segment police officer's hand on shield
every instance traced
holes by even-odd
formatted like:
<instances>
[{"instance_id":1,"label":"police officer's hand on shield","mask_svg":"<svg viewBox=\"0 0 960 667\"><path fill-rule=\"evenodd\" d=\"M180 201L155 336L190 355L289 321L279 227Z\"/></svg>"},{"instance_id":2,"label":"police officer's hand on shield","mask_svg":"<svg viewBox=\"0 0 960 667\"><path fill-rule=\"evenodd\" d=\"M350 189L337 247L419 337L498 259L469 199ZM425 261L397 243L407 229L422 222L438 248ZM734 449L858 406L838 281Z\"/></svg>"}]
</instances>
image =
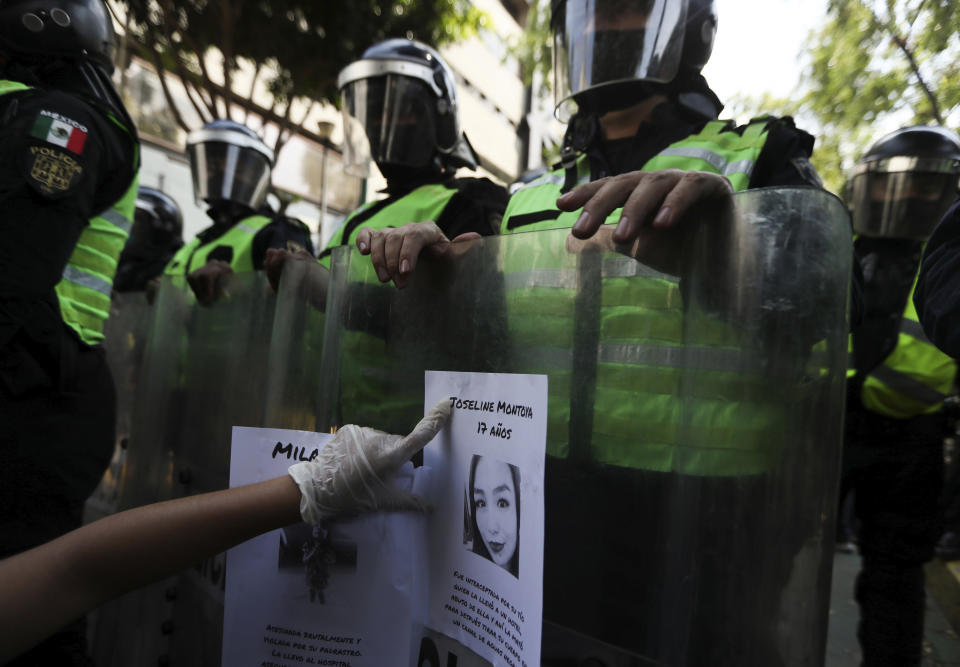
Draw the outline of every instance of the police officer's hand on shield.
<instances>
[{"instance_id":1,"label":"police officer's hand on shield","mask_svg":"<svg viewBox=\"0 0 960 667\"><path fill-rule=\"evenodd\" d=\"M480 234L473 232L461 234L450 240L433 221L409 223L397 228L374 229L368 228L361 229L355 242L361 253L370 256L379 280L384 283L393 280L398 288L405 288L411 273L415 270L420 253L425 250L433 258L451 258L468 249L469 245L455 245L463 242L481 238Z\"/></svg>"},{"instance_id":2,"label":"police officer's hand on shield","mask_svg":"<svg viewBox=\"0 0 960 667\"><path fill-rule=\"evenodd\" d=\"M196 296L199 303L204 306L210 306L222 295L223 281L226 276L235 273L228 262L214 259L188 274L187 281Z\"/></svg>"},{"instance_id":3,"label":"police officer's hand on shield","mask_svg":"<svg viewBox=\"0 0 960 667\"><path fill-rule=\"evenodd\" d=\"M285 265L290 261L307 261L315 263L316 259L313 255L305 250L293 251L282 248L267 248L264 263L264 268L269 282L274 292L278 292L281 279Z\"/></svg>"},{"instance_id":4,"label":"police officer's hand on shield","mask_svg":"<svg viewBox=\"0 0 960 667\"><path fill-rule=\"evenodd\" d=\"M651 172L634 171L583 184L557 199L557 208L567 211L583 210L570 232L577 238L586 239L598 233L609 234L614 244L629 246L629 253L638 260L665 272L676 273L683 244L696 223L706 217L695 214L695 209L706 203L719 210L729 205L733 187L726 177L705 172L669 169ZM622 212L615 227L603 225L609 215L622 206Z\"/></svg>"},{"instance_id":5,"label":"police officer's hand on shield","mask_svg":"<svg viewBox=\"0 0 960 667\"><path fill-rule=\"evenodd\" d=\"M312 523L379 510L427 510L425 500L391 485L390 479L400 467L434 438L451 417L451 402L446 398L436 405L407 436L393 435L367 427L343 426L314 461L297 463L289 468L289 476L218 492L191 496L124 511L88 524L57 539L0 562L0 664L7 662L74 618L113 597L179 571L193 563L270 530L303 520Z\"/></svg>"}]
</instances>

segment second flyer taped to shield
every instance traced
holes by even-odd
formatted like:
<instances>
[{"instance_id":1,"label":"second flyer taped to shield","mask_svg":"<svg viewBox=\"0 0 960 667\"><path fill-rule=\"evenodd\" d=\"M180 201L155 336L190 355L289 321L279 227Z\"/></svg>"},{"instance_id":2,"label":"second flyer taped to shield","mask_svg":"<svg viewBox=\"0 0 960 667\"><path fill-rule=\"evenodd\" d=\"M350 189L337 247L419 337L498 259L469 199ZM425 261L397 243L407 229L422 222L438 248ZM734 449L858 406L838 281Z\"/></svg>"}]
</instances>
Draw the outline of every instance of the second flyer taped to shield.
<instances>
[{"instance_id":1,"label":"second flyer taped to shield","mask_svg":"<svg viewBox=\"0 0 960 667\"><path fill-rule=\"evenodd\" d=\"M425 379L425 412L441 400L452 401L451 423L424 449L424 466L413 469L408 463L396 483L428 498L434 510L424 517L410 513L378 513L314 528L301 524L263 535L229 551L227 564L223 664L267 664L276 666L318 664L348 667L379 667L386 664L444 665L454 658L458 667L539 665L542 617L544 496L543 492L547 396L547 376L427 371ZM235 427L231 458L231 486L285 474L288 465L312 456L332 437L326 434Z\"/></svg>"}]
</instances>

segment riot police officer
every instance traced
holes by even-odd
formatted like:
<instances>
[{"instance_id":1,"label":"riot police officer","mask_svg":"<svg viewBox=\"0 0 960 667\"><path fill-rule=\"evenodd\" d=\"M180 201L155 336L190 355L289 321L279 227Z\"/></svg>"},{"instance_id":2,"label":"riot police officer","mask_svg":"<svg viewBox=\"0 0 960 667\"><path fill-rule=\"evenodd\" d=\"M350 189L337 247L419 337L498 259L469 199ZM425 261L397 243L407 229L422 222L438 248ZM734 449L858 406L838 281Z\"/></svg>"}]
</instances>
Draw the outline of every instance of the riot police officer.
<instances>
[{"instance_id":1,"label":"riot police officer","mask_svg":"<svg viewBox=\"0 0 960 667\"><path fill-rule=\"evenodd\" d=\"M160 190L142 185L137 194L134 223L130 236L119 260L114 286L118 292L139 291L147 290L150 283L163 274L164 269L174 255L184 244L182 237L183 221L181 210L173 198Z\"/></svg>"},{"instance_id":2,"label":"riot police officer","mask_svg":"<svg viewBox=\"0 0 960 667\"><path fill-rule=\"evenodd\" d=\"M109 308L114 272L132 222L137 189L138 145L136 130L111 82L114 35L109 10L102 0L11 0L0 5L0 187L2 242L0 246L0 454L0 558L47 541L80 525L84 501L98 483L114 448L114 388L100 344ZM23 664L85 664L83 631L78 623L22 658Z\"/></svg>"},{"instance_id":3,"label":"riot police officer","mask_svg":"<svg viewBox=\"0 0 960 667\"><path fill-rule=\"evenodd\" d=\"M767 543L759 522L735 509L765 504L768 443L758 441L751 429L775 431L783 410L759 397L729 402L727 414L708 417L710 398L704 395L681 408L670 389L670 370L641 362L681 340L663 337L670 317L661 305L672 302L666 286L662 295L645 304L618 304L615 294L600 309L601 330L591 345L610 341L610 354L589 353L568 384L589 401L565 400L564 388L551 380L551 411L547 450L544 616L556 630L549 639L545 623L544 646L558 647L557 660L590 654L585 641L582 653L560 649L590 639L669 664L780 664L774 625L789 569L770 562L764 575L771 589L756 586L743 564L757 558ZM809 160L815 140L787 118L760 117L743 126L716 119L723 106L700 73L712 50L717 18L713 0L553 0L552 17L558 117L569 122L563 142L561 164L511 195L501 226L502 234L567 227L579 239L603 234L648 265L676 275L688 228L709 216L689 217L684 214L700 202L722 207L732 192L771 186L821 186ZM362 232L356 241L386 278L404 280L415 267L418 251L447 241L434 226L420 225L401 229ZM698 528L698 543L681 548L666 539L664 499L678 486ZM681 601L663 593L661 566L671 563L687 575L678 586L697 594ZM574 299L562 290L546 290L534 312L563 312ZM589 533L579 540L566 540L561 526L575 516L590 516ZM677 420L684 411L708 425L701 439L685 437ZM659 629L666 609L689 625ZM725 378L719 373L708 390L723 394ZM650 387L649 395L639 398L622 387ZM795 554L801 546L784 540L778 547ZM739 531L736 545L722 546L732 531ZM541 340L549 334L546 323L537 323ZM525 261L517 256L514 271L521 272ZM575 442L588 449L576 458ZM632 527L623 526L623 514L630 514Z\"/></svg>"},{"instance_id":4,"label":"riot police officer","mask_svg":"<svg viewBox=\"0 0 960 667\"><path fill-rule=\"evenodd\" d=\"M273 248L314 253L308 228L301 222L274 212L264 205L274 161L274 153L253 130L232 120L217 119L188 135L187 152L190 159L195 198L198 204L206 203L213 225L200 233L176 253L165 269L165 275L186 276L199 301L207 305L215 300L218 280L221 276L235 272L245 272L263 269L267 250Z\"/></svg>"},{"instance_id":5,"label":"riot police officer","mask_svg":"<svg viewBox=\"0 0 960 667\"><path fill-rule=\"evenodd\" d=\"M478 159L459 124L455 75L438 53L427 45L407 39L391 39L369 47L361 58L342 70L337 83L341 89L345 144L345 159L349 169L364 171L374 162L387 180L386 198L366 204L349 216L320 255L321 264L328 265L330 252L337 246L353 243L362 229L376 230L396 227L411 222L433 221L449 238L495 234L508 198L505 188L485 178L455 177L459 168L476 169ZM384 398L396 394L388 380L373 379L392 375L390 370L396 362L382 347L383 341L375 332L352 332L344 339L345 353L354 362L343 366L370 377L365 382L348 374L340 382L346 421L366 420L389 432L409 420L420 410L419 400L407 401ZM382 314L373 328L382 330L388 314Z\"/></svg>"},{"instance_id":6,"label":"riot police officer","mask_svg":"<svg viewBox=\"0 0 960 667\"><path fill-rule=\"evenodd\" d=\"M853 366L848 388L843 488L854 490L862 565L855 589L861 613L859 635L865 665L920 665L924 614L924 563L932 558L940 530L940 495L943 477L943 442L948 430L943 400L954 391L957 362L935 348L922 332L912 297L924 243L955 197L960 170L960 138L942 127L914 126L900 129L876 141L854 168L851 185L856 257L863 268L865 304L863 323L852 330Z\"/></svg>"},{"instance_id":7,"label":"riot police officer","mask_svg":"<svg viewBox=\"0 0 960 667\"><path fill-rule=\"evenodd\" d=\"M957 251L960 235L960 201L955 201L933 232L925 248L921 267L914 295L914 302L926 335L942 351L954 358L960 358L960 255Z\"/></svg>"},{"instance_id":8,"label":"riot police officer","mask_svg":"<svg viewBox=\"0 0 960 667\"><path fill-rule=\"evenodd\" d=\"M458 168L476 169L478 160L459 124L457 91L453 72L437 52L427 45L409 39L391 39L369 47L361 58L342 70L337 81L342 94L346 169L364 174L373 161L387 180L386 198L365 205L349 216L321 254L321 260L336 246L353 243L361 228L380 229L412 222L433 221L450 239L465 233L489 235L497 232L507 199L507 190L485 178L455 178Z\"/></svg>"},{"instance_id":9,"label":"riot police officer","mask_svg":"<svg viewBox=\"0 0 960 667\"><path fill-rule=\"evenodd\" d=\"M367 177L374 162L386 180L385 198L369 202L350 214L319 255L321 264L329 267L329 254L338 246L355 243L362 229L374 230L395 228L410 222L431 221L445 238L464 238L497 233L507 200L507 190L485 178L456 178L458 168L476 169L478 158L459 124L457 91L453 71L433 48L419 42L399 38L383 41L368 48L358 60L343 69L338 78L344 127L344 165L349 172ZM268 272L275 287L290 253L273 251L268 260Z\"/></svg>"}]
</instances>

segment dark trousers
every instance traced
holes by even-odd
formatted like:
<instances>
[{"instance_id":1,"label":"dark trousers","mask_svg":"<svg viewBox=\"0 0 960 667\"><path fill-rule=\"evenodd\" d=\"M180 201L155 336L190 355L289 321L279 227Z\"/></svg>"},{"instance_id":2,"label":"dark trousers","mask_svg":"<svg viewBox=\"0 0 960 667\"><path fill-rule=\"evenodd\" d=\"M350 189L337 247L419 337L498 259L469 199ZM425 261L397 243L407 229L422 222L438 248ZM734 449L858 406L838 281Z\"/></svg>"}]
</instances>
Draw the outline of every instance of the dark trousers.
<instances>
[{"instance_id":1,"label":"dark trousers","mask_svg":"<svg viewBox=\"0 0 960 667\"><path fill-rule=\"evenodd\" d=\"M865 667L908 667L920 665L925 601L923 564L931 559L942 527L940 503L943 475L943 440L947 424L941 414L922 416L904 420L887 418L861 409L848 413L843 464L842 488L855 490L855 514L860 523L859 539L862 556L862 568L854 590L861 614L858 632Z\"/></svg>"},{"instance_id":2,"label":"dark trousers","mask_svg":"<svg viewBox=\"0 0 960 667\"><path fill-rule=\"evenodd\" d=\"M115 403L114 385L102 349L86 346L59 321L56 326L42 326L31 331L21 329L0 348L0 559L51 540L81 525L84 502L96 487L110 459L114 447ZM75 623L13 665L86 665L82 623Z\"/></svg>"}]
</instances>

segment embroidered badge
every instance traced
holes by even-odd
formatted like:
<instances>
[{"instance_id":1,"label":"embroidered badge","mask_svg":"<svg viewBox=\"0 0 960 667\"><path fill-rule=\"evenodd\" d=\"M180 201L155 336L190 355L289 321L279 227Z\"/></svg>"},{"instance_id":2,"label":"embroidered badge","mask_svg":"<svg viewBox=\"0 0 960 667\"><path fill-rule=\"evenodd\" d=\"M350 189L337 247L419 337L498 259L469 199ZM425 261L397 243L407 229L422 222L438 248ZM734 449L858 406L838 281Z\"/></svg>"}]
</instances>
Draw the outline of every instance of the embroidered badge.
<instances>
[{"instance_id":1,"label":"embroidered badge","mask_svg":"<svg viewBox=\"0 0 960 667\"><path fill-rule=\"evenodd\" d=\"M82 154L88 134L87 128L76 121L51 111L43 110L37 117L31 130L31 136L47 143L62 147L78 155Z\"/></svg>"},{"instance_id":2,"label":"embroidered badge","mask_svg":"<svg viewBox=\"0 0 960 667\"><path fill-rule=\"evenodd\" d=\"M31 146L30 150L33 160L30 169L29 177L41 192L48 194L57 194L66 192L76 184L83 172L83 169L74 158L62 151L54 148Z\"/></svg>"}]
</instances>

